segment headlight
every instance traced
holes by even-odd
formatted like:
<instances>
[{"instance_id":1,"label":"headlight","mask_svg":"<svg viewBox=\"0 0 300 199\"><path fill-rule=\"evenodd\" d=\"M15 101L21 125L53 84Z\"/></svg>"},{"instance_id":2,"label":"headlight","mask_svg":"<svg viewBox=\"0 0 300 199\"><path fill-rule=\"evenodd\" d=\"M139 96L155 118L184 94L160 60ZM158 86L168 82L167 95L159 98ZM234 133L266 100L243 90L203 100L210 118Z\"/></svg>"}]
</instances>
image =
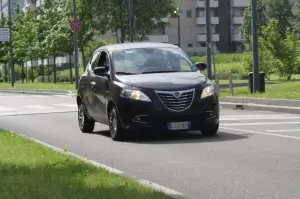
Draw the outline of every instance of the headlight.
<instances>
[{"instance_id":1,"label":"headlight","mask_svg":"<svg viewBox=\"0 0 300 199\"><path fill-rule=\"evenodd\" d=\"M145 94L142 92L138 90L124 90L121 92L121 96L127 98L135 100L144 101L151 102L150 98Z\"/></svg>"},{"instance_id":2,"label":"headlight","mask_svg":"<svg viewBox=\"0 0 300 199\"><path fill-rule=\"evenodd\" d=\"M201 97L201 99L203 99L210 96L214 95L215 91L215 90L214 86L207 86L209 87L205 87L202 92Z\"/></svg>"}]
</instances>

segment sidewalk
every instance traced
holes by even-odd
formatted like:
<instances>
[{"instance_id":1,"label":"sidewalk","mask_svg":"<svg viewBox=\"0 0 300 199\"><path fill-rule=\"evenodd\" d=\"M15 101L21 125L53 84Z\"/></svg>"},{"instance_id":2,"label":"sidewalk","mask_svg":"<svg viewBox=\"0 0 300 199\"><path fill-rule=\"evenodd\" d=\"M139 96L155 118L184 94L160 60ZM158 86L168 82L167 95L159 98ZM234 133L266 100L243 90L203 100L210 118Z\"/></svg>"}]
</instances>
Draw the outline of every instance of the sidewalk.
<instances>
[{"instance_id":1,"label":"sidewalk","mask_svg":"<svg viewBox=\"0 0 300 199\"><path fill-rule=\"evenodd\" d=\"M74 94L74 92L67 90L51 90L33 89L23 89L5 88L1 88L0 91L0 93L8 93L25 94L32 94L37 95L35 94L42 95L61 95L65 94L66 95L70 95Z\"/></svg>"},{"instance_id":2,"label":"sidewalk","mask_svg":"<svg viewBox=\"0 0 300 199\"><path fill-rule=\"evenodd\" d=\"M221 99L220 100L220 105L224 108L234 109L251 110L271 111L278 112L291 113L300 114L300 100L275 99L260 98L242 97L234 97L228 96Z\"/></svg>"}]
</instances>

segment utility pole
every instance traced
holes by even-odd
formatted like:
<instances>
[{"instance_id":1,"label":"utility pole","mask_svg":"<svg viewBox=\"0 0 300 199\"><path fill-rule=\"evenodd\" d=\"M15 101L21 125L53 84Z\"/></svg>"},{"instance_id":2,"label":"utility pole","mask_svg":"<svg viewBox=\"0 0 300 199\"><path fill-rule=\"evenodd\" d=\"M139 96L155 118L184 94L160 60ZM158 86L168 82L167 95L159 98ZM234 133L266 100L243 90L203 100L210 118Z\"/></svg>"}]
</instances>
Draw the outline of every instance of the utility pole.
<instances>
[{"instance_id":1,"label":"utility pole","mask_svg":"<svg viewBox=\"0 0 300 199\"><path fill-rule=\"evenodd\" d=\"M74 58L75 74L76 89L78 89L79 79L79 75L78 62L77 64L78 60L78 32L76 31L74 31L74 49L75 53L73 54L75 54ZM73 0L73 17L74 19L78 18L76 16L76 2L77 1Z\"/></svg>"},{"instance_id":2,"label":"utility pole","mask_svg":"<svg viewBox=\"0 0 300 199\"><path fill-rule=\"evenodd\" d=\"M212 72L211 55L211 25L210 8L210 0L205 0L206 19L206 38L207 42L206 46L207 60L207 73L208 79L212 79Z\"/></svg>"},{"instance_id":3,"label":"utility pole","mask_svg":"<svg viewBox=\"0 0 300 199\"><path fill-rule=\"evenodd\" d=\"M258 58L258 47L257 28L257 0L252 0L251 3L252 22L252 42L253 60L253 92L256 93L258 86L259 65Z\"/></svg>"},{"instance_id":4,"label":"utility pole","mask_svg":"<svg viewBox=\"0 0 300 199\"><path fill-rule=\"evenodd\" d=\"M129 0L129 30L130 28L129 32L130 42L133 42L134 26L133 21L133 0Z\"/></svg>"},{"instance_id":5,"label":"utility pole","mask_svg":"<svg viewBox=\"0 0 300 199\"><path fill-rule=\"evenodd\" d=\"M11 17L12 19L11 12L11 0L8 0L8 13L9 17L8 21L9 29L9 35L10 51L10 60L11 76L11 84L13 88L14 86L15 80L15 76L13 60L13 54L12 37L12 21Z\"/></svg>"},{"instance_id":6,"label":"utility pole","mask_svg":"<svg viewBox=\"0 0 300 199\"><path fill-rule=\"evenodd\" d=\"M179 9L178 10L178 46L181 47L181 25L180 21L181 17L180 14L181 16Z\"/></svg>"}]
</instances>

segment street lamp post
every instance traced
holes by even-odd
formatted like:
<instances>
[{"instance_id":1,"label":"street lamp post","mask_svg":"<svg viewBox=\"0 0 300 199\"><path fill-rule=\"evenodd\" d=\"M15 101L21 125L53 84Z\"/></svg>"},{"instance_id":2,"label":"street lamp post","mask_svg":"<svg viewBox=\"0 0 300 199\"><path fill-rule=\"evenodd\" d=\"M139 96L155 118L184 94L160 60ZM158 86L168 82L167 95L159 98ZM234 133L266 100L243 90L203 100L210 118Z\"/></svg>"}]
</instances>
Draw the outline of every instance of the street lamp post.
<instances>
[{"instance_id":1,"label":"street lamp post","mask_svg":"<svg viewBox=\"0 0 300 199\"><path fill-rule=\"evenodd\" d=\"M133 8L133 0L129 0L129 31L130 35L129 33L130 38L130 42L133 42L134 26L133 13L134 13Z\"/></svg>"},{"instance_id":2,"label":"street lamp post","mask_svg":"<svg viewBox=\"0 0 300 199\"><path fill-rule=\"evenodd\" d=\"M74 31L74 49L75 53L73 54L75 54L74 58L75 74L76 89L78 89L79 79L79 75L78 62L77 64L78 60L78 32L76 31ZM76 2L77 1L73 0L73 17L74 19L78 18L76 16Z\"/></svg>"},{"instance_id":3,"label":"street lamp post","mask_svg":"<svg viewBox=\"0 0 300 199\"><path fill-rule=\"evenodd\" d=\"M211 40L211 24L210 7L210 0L205 0L205 4L206 18L206 38L207 42L206 46L207 56L207 73L208 79L212 79L212 69L211 64L211 45L212 47Z\"/></svg>"},{"instance_id":4,"label":"street lamp post","mask_svg":"<svg viewBox=\"0 0 300 199\"><path fill-rule=\"evenodd\" d=\"M11 17L12 19L11 12L11 0L8 0L8 14L9 18L8 19L9 31L9 35L10 51L10 60L11 76L11 83L12 87L14 87L15 79L14 69L13 58L13 54L12 37L12 22Z\"/></svg>"},{"instance_id":5,"label":"street lamp post","mask_svg":"<svg viewBox=\"0 0 300 199\"><path fill-rule=\"evenodd\" d=\"M174 13L176 16L178 20L178 46L181 47L181 25L180 21L182 12L180 9L181 8L177 8L175 12L174 10Z\"/></svg>"},{"instance_id":6,"label":"street lamp post","mask_svg":"<svg viewBox=\"0 0 300 199\"><path fill-rule=\"evenodd\" d=\"M258 86L259 82L258 81L259 70L258 53L258 47L257 28L257 0L252 0L251 2L251 6L252 24L252 42L253 60L253 92L256 93Z\"/></svg>"}]
</instances>

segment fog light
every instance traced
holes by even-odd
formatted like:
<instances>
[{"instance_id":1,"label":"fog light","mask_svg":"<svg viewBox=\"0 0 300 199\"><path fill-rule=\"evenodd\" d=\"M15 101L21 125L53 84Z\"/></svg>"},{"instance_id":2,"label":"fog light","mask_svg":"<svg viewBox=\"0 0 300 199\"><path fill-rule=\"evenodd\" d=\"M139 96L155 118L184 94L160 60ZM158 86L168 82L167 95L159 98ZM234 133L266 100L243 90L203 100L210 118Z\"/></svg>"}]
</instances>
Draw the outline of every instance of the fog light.
<instances>
[{"instance_id":1,"label":"fog light","mask_svg":"<svg viewBox=\"0 0 300 199\"><path fill-rule=\"evenodd\" d=\"M136 116L133 120L134 122L139 123L148 123L148 115L138 115L140 116Z\"/></svg>"}]
</instances>

